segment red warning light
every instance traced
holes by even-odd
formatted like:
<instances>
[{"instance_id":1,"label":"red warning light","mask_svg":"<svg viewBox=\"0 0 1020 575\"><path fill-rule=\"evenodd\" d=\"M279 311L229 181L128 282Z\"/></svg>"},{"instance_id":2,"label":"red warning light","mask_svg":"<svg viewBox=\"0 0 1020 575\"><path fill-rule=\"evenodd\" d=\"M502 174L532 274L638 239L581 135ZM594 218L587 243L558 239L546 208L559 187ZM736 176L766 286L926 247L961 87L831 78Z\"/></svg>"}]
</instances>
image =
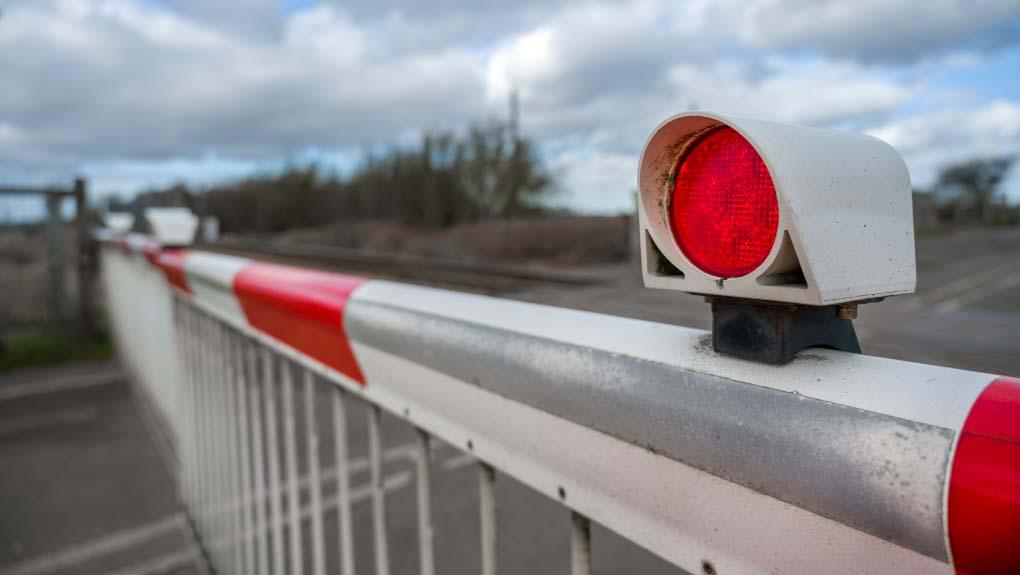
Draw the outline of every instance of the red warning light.
<instances>
[{"instance_id":1,"label":"red warning light","mask_svg":"<svg viewBox=\"0 0 1020 575\"><path fill-rule=\"evenodd\" d=\"M765 163L749 142L732 128L721 127L708 133L695 142L680 159L671 200L670 215L673 236L682 251L693 264L706 273L722 278L744 276L759 267L771 251L776 239L778 224L778 202L772 177Z\"/></svg>"}]
</instances>

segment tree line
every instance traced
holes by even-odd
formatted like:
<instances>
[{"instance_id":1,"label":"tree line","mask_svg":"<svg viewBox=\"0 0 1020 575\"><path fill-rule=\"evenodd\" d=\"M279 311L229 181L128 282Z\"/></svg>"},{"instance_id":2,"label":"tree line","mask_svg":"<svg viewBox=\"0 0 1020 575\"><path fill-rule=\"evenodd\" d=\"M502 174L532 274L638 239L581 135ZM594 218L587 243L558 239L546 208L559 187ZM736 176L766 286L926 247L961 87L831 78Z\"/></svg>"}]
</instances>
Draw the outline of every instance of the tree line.
<instances>
[{"instance_id":1,"label":"tree line","mask_svg":"<svg viewBox=\"0 0 1020 575\"><path fill-rule=\"evenodd\" d=\"M429 228L444 228L481 219L532 215L548 211L546 200L556 191L553 178L530 141L512 134L505 124L491 123L472 126L463 133L447 132L425 134L416 146L367 155L362 165L347 178L323 173L317 166L291 167L278 174L246 178L235 183L219 185L200 193L181 185L142 194L133 202L135 208L157 205L186 205L199 213L218 217L224 230L237 233L272 233L291 228L309 227L344 221L376 220Z\"/></svg>"},{"instance_id":2,"label":"tree line","mask_svg":"<svg viewBox=\"0 0 1020 575\"><path fill-rule=\"evenodd\" d=\"M554 179L530 141L515 136L505 123L478 124L463 132L426 133L417 145L366 155L362 165L346 178L323 173L317 166L291 167L278 174L251 177L200 192L181 185L141 194L128 205L114 209L140 209L155 205L184 205L203 215L217 216L224 231L235 233L274 233L288 229L314 227L336 222L373 220L433 229L446 228L473 221L534 215L550 212L547 201L556 191ZM1020 224L1020 208L1004 196L1001 184L1014 166L1015 157L978 158L946 166L929 188L914 190L915 225L920 229L962 225Z\"/></svg>"},{"instance_id":3,"label":"tree line","mask_svg":"<svg viewBox=\"0 0 1020 575\"><path fill-rule=\"evenodd\" d=\"M1020 208L1005 195L1002 184L1014 167L1016 158L1011 156L973 159L949 165L940 170L934 183L927 189L915 190L914 197L915 224L920 229L958 225L1001 225L1020 224Z\"/></svg>"}]
</instances>

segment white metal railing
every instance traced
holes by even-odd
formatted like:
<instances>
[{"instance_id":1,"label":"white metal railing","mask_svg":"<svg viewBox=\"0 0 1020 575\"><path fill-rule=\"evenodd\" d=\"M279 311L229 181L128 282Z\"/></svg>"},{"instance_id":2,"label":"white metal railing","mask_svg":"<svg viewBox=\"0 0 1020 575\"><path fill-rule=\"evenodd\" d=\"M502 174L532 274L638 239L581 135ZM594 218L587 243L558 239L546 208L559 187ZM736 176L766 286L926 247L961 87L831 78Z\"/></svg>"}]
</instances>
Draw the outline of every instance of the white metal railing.
<instances>
[{"instance_id":1,"label":"white metal railing","mask_svg":"<svg viewBox=\"0 0 1020 575\"><path fill-rule=\"evenodd\" d=\"M183 494L198 532L203 535L210 558L218 571L244 573L354 573L355 547L351 505L355 499L350 484L347 413L353 402L367 413L369 493L372 512L373 558L376 574L390 573L386 517L386 482L383 475L382 409L376 405L351 398L349 392L255 336L178 296L173 299L176 330L184 373L177 430L183 431L178 444ZM433 439L426 430L417 429L416 451L411 455L417 487L418 551L421 574L436 573L433 542L431 486ZM478 462L483 573L496 573L497 530L494 468ZM588 521L577 515L574 539L574 573L588 573ZM335 506L340 563L327 566L324 521ZM335 467L324 472L320 462L320 434L332 434ZM323 481L331 476L335 481L335 497L324 501ZM331 406L331 421L319 421L316 408L323 403ZM301 450L308 476L298 473ZM298 433L303 433L304 451L298 448Z\"/></svg>"},{"instance_id":2,"label":"white metal railing","mask_svg":"<svg viewBox=\"0 0 1020 575\"><path fill-rule=\"evenodd\" d=\"M435 573L433 470L471 465L478 469L480 555L483 574L495 574L501 559L496 476L509 475L569 509L572 573L591 572L591 521L598 522L685 570L708 573L813 572L954 572L950 516L954 471L970 410L986 393L995 376L823 350L807 352L788 366L765 366L715 355L697 330L379 281L367 281L200 252L170 252L143 238L106 238L102 254L110 312L121 353L175 437L182 499L217 573L297 574L351 573L370 562L378 575L391 572L391 559L417 555L419 573ZM416 550L393 546L387 524L387 491L416 483ZM396 476L384 476L383 415L405 421L415 429L414 449L400 455L414 466ZM350 415L354 409L365 410L368 456L360 460L349 453ZM371 541L364 540L352 503L371 501ZM368 485L352 487L351 473L368 471ZM436 453L463 453L437 463Z\"/></svg>"}]
</instances>

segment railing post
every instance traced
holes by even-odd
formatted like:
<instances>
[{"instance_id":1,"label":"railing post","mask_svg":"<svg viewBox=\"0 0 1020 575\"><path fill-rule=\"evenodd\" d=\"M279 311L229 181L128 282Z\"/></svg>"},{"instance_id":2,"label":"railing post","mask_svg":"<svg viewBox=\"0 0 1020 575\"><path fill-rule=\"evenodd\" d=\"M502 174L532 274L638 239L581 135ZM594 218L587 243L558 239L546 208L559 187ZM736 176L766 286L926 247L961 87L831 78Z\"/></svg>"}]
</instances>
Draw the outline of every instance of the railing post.
<instances>
[{"instance_id":1,"label":"railing post","mask_svg":"<svg viewBox=\"0 0 1020 575\"><path fill-rule=\"evenodd\" d=\"M338 524L340 559L340 575L354 575L354 556L352 514L350 494L350 480L348 462L347 425L345 392L339 388L332 390L334 439L338 508Z\"/></svg>"},{"instance_id":2,"label":"railing post","mask_svg":"<svg viewBox=\"0 0 1020 575\"><path fill-rule=\"evenodd\" d=\"M479 462L479 492L482 571L482 575L496 575L498 571L498 535L497 514L495 496L495 470L487 463Z\"/></svg>"},{"instance_id":3,"label":"railing post","mask_svg":"<svg viewBox=\"0 0 1020 575\"><path fill-rule=\"evenodd\" d=\"M389 564L386 519L385 488L382 467L382 447L381 410L378 406L370 405L368 411L369 448L374 537L376 575L389 575Z\"/></svg>"},{"instance_id":4,"label":"railing post","mask_svg":"<svg viewBox=\"0 0 1020 575\"><path fill-rule=\"evenodd\" d=\"M302 372L304 389L305 430L307 441L308 467L311 510L312 510L311 527L313 558L313 575L325 575L326 571L322 492L322 483L319 479L321 475L319 455L320 443L317 420L315 396L316 392L316 377L309 369L304 368ZM343 472L343 468L337 463L337 473Z\"/></svg>"},{"instance_id":5,"label":"railing post","mask_svg":"<svg viewBox=\"0 0 1020 575\"><path fill-rule=\"evenodd\" d=\"M295 413L293 364L288 361L282 361L281 368L284 456L287 498L288 499L287 510L289 515L290 559L289 575L303 575L304 562L301 529L301 511L298 461ZM320 482L319 478L312 476L311 481Z\"/></svg>"},{"instance_id":6,"label":"railing post","mask_svg":"<svg viewBox=\"0 0 1020 575\"><path fill-rule=\"evenodd\" d=\"M87 184L85 178L76 178L73 193L75 202L76 212L77 258L76 266L77 274L78 331L84 337L90 337L95 335L95 324L93 312L94 298L93 284L96 259L96 244L90 232L90 222L87 201Z\"/></svg>"},{"instance_id":7,"label":"railing post","mask_svg":"<svg viewBox=\"0 0 1020 575\"><path fill-rule=\"evenodd\" d=\"M57 322L62 322L66 319L65 310L65 236L63 223L60 211L63 197L60 193L50 192L46 194L47 218L46 232L49 279L49 289L48 293L49 305L53 318Z\"/></svg>"},{"instance_id":8,"label":"railing post","mask_svg":"<svg viewBox=\"0 0 1020 575\"><path fill-rule=\"evenodd\" d=\"M283 494L282 490L280 462L280 443L279 439L275 360L270 349L262 348L264 395L264 406L266 417L266 434L269 480L269 498L271 517L270 521L271 529L273 575L284 575L286 572L284 539L283 535L284 523L282 505Z\"/></svg>"},{"instance_id":9,"label":"railing post","mask_svg":"<svg viewBox=\"0 0 1020 575\"><path fill-rule=\"evenodd\" d=\"M258 575L270 575L269 529L265 499L268 493L266 476L264 438L264 425L265 413L262 406L263 391L268 388L268 382L271 365L268 360L268 351L261 356L257 347L253 342L249 342L247 357L251 378L249 383L250 395L250 414L252 425L253 450L252 455L254 470L255 535L257 552ZM261 372L259 361L262 357Z\"/></svg>"},{"instance_id":10,"label":"railing post","mask_svg":"<svg viewBox=\"0 0 1020 575\"><path fill-rule=\"evenodd\" d=\"M256 547L257 535L255 531L254 506L261 504L255 497L253 485L254 481L252 469L251 443L253 434L253 426L250 422L250 397L249 388L252 382L257 376L251 361L247 343L243 334L237 333L232 342L232 352L236 358L238 373L235 381L239 422L240 479L241 485L239 496L241 501L242 545L244 551L243 572L252 575L257 574Z\"/></svg>"},{"instance_id":11,"label":"railing post","mask_svg":"<svg viewBox=\"0 0 1020 575\"><path fill-rule=\"evenodd\" d=\"M571 575L590 575L591 569L591 562L590 521L584 516L576 512L571 512Z\"/></svg>"},{"instance_id":12,"label":"railing post","mask_svg":"<svg viewBox=\"0 0 1020 575\"><path fill-rule=\"evenodd\" d=\"M431 440L427 432L421 429L417 429L417 445L418 451L416 461L418 516L419 546L420 575L435 575L434 545L434 536L432 512L430 456L431 448Z\"/></svg>"}]
</instances>

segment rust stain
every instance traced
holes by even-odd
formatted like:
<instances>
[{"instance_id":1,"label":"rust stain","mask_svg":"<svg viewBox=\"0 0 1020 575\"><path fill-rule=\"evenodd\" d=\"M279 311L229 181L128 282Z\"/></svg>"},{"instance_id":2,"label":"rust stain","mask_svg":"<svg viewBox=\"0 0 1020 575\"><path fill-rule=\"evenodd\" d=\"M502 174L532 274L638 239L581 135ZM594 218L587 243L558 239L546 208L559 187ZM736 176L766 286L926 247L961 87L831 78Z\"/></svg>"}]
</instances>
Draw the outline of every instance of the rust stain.
<instances>
[{"instance_id":1,"label":"rust stain","mask_svg":"<svg viewBox=\"0 0 1020 575\"><path fill-rule=\"evenodd\" d=\"M654 160L654 170L658 173L655 180L657 193L657 203L660 207L659 214L663 219L668 228L668 219L670 190L673 184L680 159L692 144L706 134L726 125L719 123L715 123L703 128L685 134L671 144L665 147L664 151Z\"/></svg>"}]
</instances>

